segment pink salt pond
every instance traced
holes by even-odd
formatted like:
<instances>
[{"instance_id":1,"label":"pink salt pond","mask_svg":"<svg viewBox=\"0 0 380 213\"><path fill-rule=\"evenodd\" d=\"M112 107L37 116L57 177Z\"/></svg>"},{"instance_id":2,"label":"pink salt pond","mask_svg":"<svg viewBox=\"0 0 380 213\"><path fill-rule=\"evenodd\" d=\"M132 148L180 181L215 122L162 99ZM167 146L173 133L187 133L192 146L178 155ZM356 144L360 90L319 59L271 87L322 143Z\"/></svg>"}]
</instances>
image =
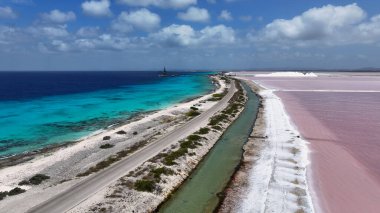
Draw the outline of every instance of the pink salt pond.
<instances>
[{"instance_id":1,"label":"pink salt pond","mask_svg":"<svg viewBox=\"0 0 380 213\"><path fill-rule=\"evenodd\" d=\"M343 213L355 213L359 212L374 213L380 212L380 76L341 76L339 77L295 78L257 78L247 77L270 89L279 89L276 93L282 100L288 113L302 135L310 144L312 165L311 174L315 193L314 200L320 207L322 212Z\"/></svg>"}]
</instances>

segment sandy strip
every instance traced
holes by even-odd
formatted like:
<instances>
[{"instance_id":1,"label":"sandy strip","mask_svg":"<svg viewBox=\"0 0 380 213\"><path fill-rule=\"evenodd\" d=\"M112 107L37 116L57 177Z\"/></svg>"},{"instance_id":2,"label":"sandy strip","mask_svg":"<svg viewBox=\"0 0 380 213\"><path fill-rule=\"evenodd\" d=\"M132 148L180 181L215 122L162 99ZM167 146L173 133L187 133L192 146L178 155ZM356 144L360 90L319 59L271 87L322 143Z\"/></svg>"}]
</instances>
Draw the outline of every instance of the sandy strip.
<instances>
[{"instance_id":1,"label":"sandy strip","mask_svg":"<svg viewBox=\"0 0 380 213\"><path fill-rule=\"evenodd\" d=\"M222 206L220 212L314 212L314 209L306 176L306 171L309 164L307 142L299 137L299 133L290 120L280 99L274 93L274 91L267 89L262 89L259 93L263 100L263 108L259 110L262 114L258 116L258 123L254 126L256 128L260 125L265 128L264 132L255 128L252 137L253 139L248 142L245 148L245 160L254 164L252 166L242 166L242 172L238 172L237 181L245 184L236 190L232 189L232 193L227 193L226 202ZM240 194L237 200L233 195Z\"/></svg>"}]
</instances>

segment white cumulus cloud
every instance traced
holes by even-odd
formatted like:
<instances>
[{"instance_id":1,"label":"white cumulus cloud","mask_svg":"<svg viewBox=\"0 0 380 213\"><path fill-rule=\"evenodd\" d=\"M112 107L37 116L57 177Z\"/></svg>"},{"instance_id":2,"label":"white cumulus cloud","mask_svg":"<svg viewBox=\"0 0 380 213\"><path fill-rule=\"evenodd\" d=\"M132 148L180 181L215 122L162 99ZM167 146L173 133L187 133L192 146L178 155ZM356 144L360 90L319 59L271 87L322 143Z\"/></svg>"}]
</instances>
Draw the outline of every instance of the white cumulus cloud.
<instances>
[{"instance_id":1,"label":"white cumulus cloud","mask_svg":"<svg viewBox=\"0 0 380 213\"><path fill-rule=\"evenodd\" d=\"M35 36L37 37L44 38L48 37L49 38L60 38L69 36L69 32L67 31L67 27L66 25L63 25L59 26L39 26L29 27L27 31L31 33Z\"/></svg>"},{"instance_id":2,"label":"white cumulus cloud","mask_svg":"<svg viewBox=\"0 0 380 213\"><path fill-rule=\"evenodd\" d=\"M17 18L17 14L15 13L11 7L5 6L7 7L0 7L0 20L1 18L8 19L13 19Z\"/></svg>"},{"instance_id":3,"label":"white cumulus cloud","mask_svg":"<svg viewBox=\"0 0 380 213\"><path fill-rule=\"evenodd\" d=\"M74 12L70 11L65 13L66 12L62 12L59 10L53 10L48 13L45 13L41 14L41 17L44 21L48 22L59 23L63 23L75 20L76 18L76 16Z\"/></svg>"},{"instance_id":4,"label":"white cumulus cloud","mask_svg":"<svg viewBox=\"0 0 380 213\"><path fill-rule=\"evenodd\" d=\"M219 25L210 27L206 27L199 31L194 30L191 26L187 25L177 25L173 24L160 30L160 31L151 35L151 38L160 44L173 47L178 46L186 47L189 46L201 45L224 44L235 43L235 33L233 29L223 25Z\"/></svg>"},{"instance_id":5,"label":"white cumulus cloud","mask_svg":"<svg viewBox=\"0 0 380 213\"><path fill-rule=\"evenodd\" d=\"M358 27L366 17L366 12L356 4L351 4L344 6L339 6L327 5L320 8L313 8L304 12L304 13L289 20L282 19L278 19L267 25L261 32L260 37L266 40L285 40L308 41L320 41L320 40L345 42L350 36L354 35L356 31L360 30Z\"/></svg>"},{"instance_id":6,"label":"white cumulus cloud","mask_svg":"<svg viewBox=\"0 0 380 213\"><path fill-rule=\"evenodd\" d=\"M176 9L188 7L188 6L197 4L197 0L118 0L119 3L126 4L132 6L141 6L145 7L150 6L154 6L164 8L172 8Z\"/></svg>"},{"instance_id":7,"label":"white cumulus cloud","mask_svg":"<svg viewBox=\"0 0 380 213\"><path fill-rule=\"evenodd\" d=\"M119 15L117 19L113 21L111 26L115 30L122 32L128 32L133 30L134 28L139 29L145 31L151 31L159 27L160 25L161 19L159 15L151 12L147 9L144 8L139 10L128 13L129 12L123 12Z\"/></svg>"},{"instance_id":8,"label":"white cumulus cloud","mask_svg":"<svg viewBox=\"0 0 380 213\"><path fill-rule=\"evenodd\" d=\"M222 10L218 18L221 20L224 20L229 21L233 20L233 18L230 12L226 10Z\"/></svg>"},{"instance_id":9,"label":"white cumulus cloud","mask_svg":"<svg viewBox=\"0 0 380 213\"><path fill-rule=\"evenodd\" d=\"M178 13L178 18L179 18L186 21L201 22L206 22L210 20L210 16L208 11L206 9L194 7L189 7L186 12L182 12Z\"/></svg>"},{"instance_id":10,"label":"white cumulus cloud","mask_svg":"<svg viewBox=\"0 0 380 213\"><path fill-rule=\"evenodd\" d=\"M110 5L111 5L109 0L99 0L101 1L93 0L89 0L91 1L86 1L82 3L82 9L85 14L91 16L99 17L106 16L111 16L112 14L111 10L110 9Z\"/></svg>"}]
</instances>

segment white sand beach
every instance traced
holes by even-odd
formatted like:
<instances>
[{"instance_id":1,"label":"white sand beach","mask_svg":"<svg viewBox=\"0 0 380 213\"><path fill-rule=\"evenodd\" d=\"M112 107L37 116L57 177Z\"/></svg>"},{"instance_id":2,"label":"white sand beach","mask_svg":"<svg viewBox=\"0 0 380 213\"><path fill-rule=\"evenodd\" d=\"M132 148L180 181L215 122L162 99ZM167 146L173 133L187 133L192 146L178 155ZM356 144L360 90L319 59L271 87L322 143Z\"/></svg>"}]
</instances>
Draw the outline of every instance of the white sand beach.
<instances>
[{"instance_id":1,"label":"white sand beach","mask_svg":"<svg viewBox=\"0 0 380 213\"><path fill-rule=\"evenodd\" d=\"M140 116L131 120L128 124L115 128L106 129L84 138L77 142L52 152L48 152L37 156L33 159L17 165L4 168L0 170L0 191L9 190L18 187L28 190L24 193L13 197L8 197L0 202L0 212L6 211L13 206L17 206L16 212L23 212L30 207L51 197L64 189L74 185L79 182L82 178L75 177L80 173L85 171L92 166L118 151L127 149L140 141L153 141L168 132L187 121L188 117L184 114L189 111L190 107L195 106L201 111L206 111L218 102L208 101L214 93L221 93L226 89L227 85L221 79L216 79L219 85L217 90L210 94L206 95L185 103L181 103L167 108L163 110ZM49 175L51 178L40 185L36 186L18 186L19 181L25 180L38 173ZM100 149L99 146L106 143L114 145L111 149ZM102 140L108 135L112 138L106 141ZM121 130L124 134L118 134ZM194 128L194 132L198 130Z\"/></svg>"}]
</instances>

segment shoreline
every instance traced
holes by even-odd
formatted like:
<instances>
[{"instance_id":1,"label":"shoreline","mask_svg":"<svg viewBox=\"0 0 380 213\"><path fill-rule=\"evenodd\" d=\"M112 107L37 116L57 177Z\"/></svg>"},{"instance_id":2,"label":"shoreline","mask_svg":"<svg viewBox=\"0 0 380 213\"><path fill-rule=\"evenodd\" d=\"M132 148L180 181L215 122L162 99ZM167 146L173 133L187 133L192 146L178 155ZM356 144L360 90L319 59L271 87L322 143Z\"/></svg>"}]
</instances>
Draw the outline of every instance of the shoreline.
<instances>
[{"instance_id":1,"label":"shoreline","mask_svg":"<svg viewBox=\"0 0 380 213\"><path fill-rule=\"evenodd\" d=\"M64 148L60 148L53 152L38 155L33 159L17 165L0 169L0 191L7 191L15 187L19 187L27 190L27 192L17 196L12 197L8 197L0 202L0 207L13 206L22 199L25 204L24 209L28 209L33 202L42 202L60 191L59 188L66 188L74 185L83 179L76 176L119 150L123 150L145 140L149 144L157 138L176 128L180 125L186 122L189 118L186 114L190 109L191 106L196 106L201 111L206 110L218 102L208 101L214 93L222 93L227 86L218 79L219 87L211 93L205 95L194 99L190 102L180 103L162 110L142 116L142 118L119 127L113 127L88 138L79 143L75 143ZM37 186L18 186L19 182L30 177L37 173L48 174L52 178ZM109 149L99 149L99 145L109 143L115 146ZM46 191L45 195L36 200L33 200L33 194L42 192ZM104 136L111 135L111 140L104 140ZM117 134L118 131L124 131L126 134ZM21 213L23 208L19 208Z\"/></svg>"},{"instance_id":2,"label":"shoreline","mask_svg":"<svg viewBox=\"0 0 380 213\"><path fill-rule=\"evenodd\" d=\"M203 97L204 96L209 95L218 91L220 85L217 84L220 83L216 81L212 78L213 74L208 75L209 80L212 85L212 89L208 90L202 95L196 95L174 103L169 104L161 109L150 110L131 113L130 117L122 118L114 118L115 122L109 125L99 129L90 131L89 133L76 139L62 141L57 143L50 144L44 147L39 148L15 154L7 155L0 156L0 170L4 168L26 162L33 159L37 156L55 152L60 149L68 147L84 141L91 137L101 134L106 131L111 131L118 128L129 124L147 116L175 107L178 105L185 104L194 101Z\"/></svg>"},{"instance_id":3,"label":"shoreline","mask_svg":"<svg viewBox=\"0 0 380 213\"><path fill-rule=\"evenodd\" d=\"M133 113L130 117L124 118L122 122L116 122L104 128L92 131L88 134L77 139L67 141L63 141L58 143L48 145L45 147L17 154L0 156L0 170L7 167L12 166L32 160L40 155L51 153L59 150L82 142L87 139L103 133L106 131L111 131L139 120L140 119L145 117L176 106L177 105L185 104L196 100L201 98L204 96L217 92L220 86L217 82L214 81L211 76L208 76L213 86L213 89L208 90L204 95L197 95L169 105L161 109L144 111L138 112ZM120 121L120 119L114 119L116 120Z\"/></svg>"},{"instance_id":4,"label":"shoreline","mask_svg":"<svg viewBox=\"0 0 380 213\"><path fill-rule=\"evenodd\" d=\"M307 169L309 169L308 155L309 151L306 145L307 142L300 138L300 135L293 123L291 123L290 118L286 113L284 105L276 95L255 82L246 80L259 97L261 97L261 103L255 126L251 135L250 139L245 146L241 167L232 178L230 183L225 192L226 196L217 212L223 212L240 211L244 212L263 209L270 210L274 210L280 208L292 211L314 212L313 200L310 196L310 184ZM282 103L283 115L277 114L277 116L284 117L279 122L283 121L285 126L290 125L287 129L278 129L275 131L285 131L273 138L272 134L270 128L276 128L273 118L271 120L269 112L276 113L273 107L277 104L280 109ZM265 156L273 161L274 167L265 160ZM256 200L256 206L252 208L251 200ZM285 141L277 140L282 137ZM279 187L284 191L278 191ZM279 198L283 202L277 202ZM277 141L274 145L273 139ZM284 144L279 146L277 143ZM297 166L290 166L293 164Z\"/></svg>"},{"instance_id":5,"label":"shoreline","mask_svg":"<svg viewBox=\"0 0 380 213\"><path fill-rule=\"evenodd\" d=\"M190 176L191 174L197 167L211 150L224 132L238 116L243 109L241 108L237 114L232 117L230 121L221 123L222 129L217 131L213 130L206 134L201 136L205 138L199 141L202 145L192 148L190 153L178 158L177 163L173 165L169 166L164 163L160 160L160 156L164 156L181 146L181 140L178 141L175 146L172 146L143 164L128 174L122 178L115 184L99 192L97 198L89 199L69 212L82 212L89 209L95 211L100 210L138 212L155 212L159 211L161 206L173 195ZM148 171L152 168L163 168L171 169L174 173L170 175L161 176L162 181L159 181L157 191L149 192L139 191L132 188L128 183L134 182L142 177L149 175ZM229 101L227 107L228 108L232 102ZM214 116L219 114L222 112L218 112ZM194 132L193 135L198 133ZM204 127L203 125L198 127ZM237 94L236 92L233 97Z\"/></svg>"}]
</instances>

